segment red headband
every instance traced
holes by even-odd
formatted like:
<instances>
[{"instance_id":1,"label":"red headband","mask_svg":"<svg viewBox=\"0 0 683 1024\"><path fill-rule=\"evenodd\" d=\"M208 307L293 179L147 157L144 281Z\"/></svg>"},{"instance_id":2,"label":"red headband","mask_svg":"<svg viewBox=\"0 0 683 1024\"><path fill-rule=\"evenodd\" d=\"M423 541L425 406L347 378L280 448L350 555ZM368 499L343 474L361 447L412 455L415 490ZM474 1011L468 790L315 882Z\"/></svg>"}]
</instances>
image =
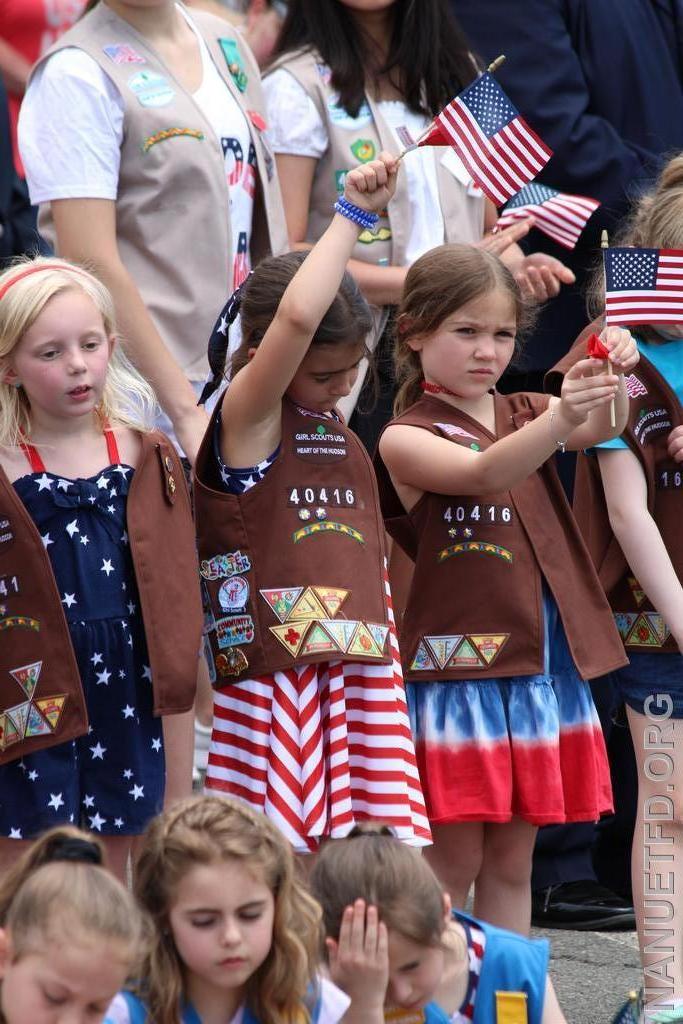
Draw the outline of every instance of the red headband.
<instances>
[{"instance_id":1,"label":"red headband","mask_svg":"<svg viewBox=\"0 0 683 1024\"><path fill-rule=\"evenodd\" d=\"M42 264L38 266L29 266L17 274L0 288L0 301L10 288L24 278L30 275L44 271L57 270L83 274L85 276L90 276L87 272L77 267L67 264L63 265L47 264Z\"/></svg>"}]
</instances>

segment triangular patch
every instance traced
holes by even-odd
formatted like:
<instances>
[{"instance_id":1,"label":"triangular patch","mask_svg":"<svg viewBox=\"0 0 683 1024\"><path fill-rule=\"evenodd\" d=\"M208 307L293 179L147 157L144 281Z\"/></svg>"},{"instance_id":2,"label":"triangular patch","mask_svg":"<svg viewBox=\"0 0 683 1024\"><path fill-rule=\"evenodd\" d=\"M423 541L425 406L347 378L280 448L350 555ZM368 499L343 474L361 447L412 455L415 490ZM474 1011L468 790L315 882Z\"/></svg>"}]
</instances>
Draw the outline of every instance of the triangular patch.
<instances>
[{"instance_id":1,"label":"triangular patch","mask_svg":"<svg viewBox=\"0 0 683 1024\"><path fill-rule=\"evenodd\" d=\"M490 634L488 635L469 635L468 638L471 643L476 649L487 665L491 665L508 639L510 634Z\"/></svg>"},{"instance_id":2,"label":"triangular patch","mask_svg":"<svg viewBox=\"0 0 683 1024\"><path fill-rule=\"evenodd\" d=\"M381 652L367 627L364 622L359 622L356 631L348 648L348 653L371 657L381 657Z\"/></svg>"},{"instance_id":3,"label":"triangular patch","mask_svg":"<svg viewBox=\"0 0 683 1024\"><path fill-rule=\"evenodd\" d=\"M303 591L303 587L293 587L295 588L273 589L263 589L259 591L263 598L279 620L284 623L287 619L291 610Z\"/></svg>"},{"instance_id":4,"label":"triangular patch","mask_svg":"<svg viewBox=\"0 0 683 1024\"><path fill-rule=\"evenodd\" d=\"M29 712L28 719L26 727L25 736L30 737L50 734L52 730L49 724L41 715L35 705L31 705Z\"/></svg>"},{"instance_id":5,"label":"triangular patch","mask_svg":"<svg viewBox=\"0 0 683 1024\"><path fill-rule=\"evenodd\" d=\"M322 619L321 623L332 638L340 651L345 653L352 638L354 632L358 624L357 620L344 620Z\"/></svg>"},{"instance_id":6,"label":"triangular patch","mask_svg":"<svg viewBox=\"0 0 683 1024\"><path fill-rule=\"evenodd\" d=\"M288 617L288 621L294 621L320 619L328 617L328 613L313 591L313 588L308 587L290 612Z\"/></svg>"},{"instance_id":7,"label":"triangular patch","mask_svg":"<svg viewBox=\"0 0 683 1024\"><path fill-rule=\"evenodd\" d=\"M648 620L662 644L664 644L670 635L670 632L663 617L657 613L652 612L648 612L643 614Z\"/></svg>"},{"instance_id":8,"label":"triangular patch","mask_svg":"<svg viewBox=\"0 0 683 1024\"><path fill-rule=\"evenodd\" d=\"M24 737L30 708L31 704L28 701L7 709L5 713L15 726L19 734L19 739Z\"/></svg>"},{"instance_id":9,"label":"triangular patch","mask_svg":"<svg viewBox=\"0 0 683 1024\"><path fill-rule=\"evenodd\" d=\"M435 670L437 667L424 641L420 641L414 658L410 666L410 671L428 671Z\"/></svg>"},{"instance_id":10,"label":"triangular patch","mask_svg":"<svg viewBox=\"0 0 683 1024\"><path fill-rule=\"evenodd\" d=\"M37 700L35 703L44 717L49 723L53 731L56 729L63 710L64 705L67 699L67 695L59 695Z\"/></svg>"},{"instance_id":11,"label":"triangular patch","mask_svg":"<svg viewBox=\"0 0 683 1024\"><path fill-rule=\"evenodd\" d=\"M446 667L459 668L463 668L467 667L478 668L482 668L482 662L476 651L466 637L458 647L455 652L451 657Z\"/></svg>"},{"instance_id":12,"label":"triangular patch","mask_svg":"<svg viewBox=\"0 0 683 1024\"><path fill-rule=\"evenodd\" d=\"M28 700L32 698L36 688L42 667L42 660L19 668L10 670L10 674L22 688Z\"/></svg>"},{"instance_id":13,"label":"triangular patch","mask_svg":"<svg viewBox=\"0 0 683 1024\"><path fill-rule=\"evenodd\" d=\"M377 646L381 653L384 653L384 649L389 628L387 625L371 623L366 623L367 627L371 634Z\"/></svg>"},{"instance_id":14,"label":"triangular patch","mask_svg":"<svg viewBox=\"0 0 683 1024\"><path fill-rule=\"evenodd\" d=\"M625 640L637 617L637 613L626 613L616 612L613 617L618 630L623 640Z\"/></svg>"},{"instance_id":15,"label":"triangular patch","mask_svg":"<svg viewBox=\"0 0 683 1024\"><path fill-rule=\"evenodd\" d=\"M633 577L628 577L628 583L634 598L638 607L642 605L646 598L646 596L637 579Z\"/></svg>"},{"instance_id":16,"label":"triangular patch","mask_svg":"<svg viewBox=\"0 0 683 1024\"><path fill-rule=\"evenodd\" d=\"M633 646L656 647L661 647L662 643L655 630L645 615L639 615L626 640L627 644Z\"/></svg>"},{"instance_id":17,"label":"triangular patch","mask_svg":"<svg viewBox=\"0 0 683 1024\"><path fill-rule=\"evenodd\" d=\"M463 639L463 635L436 635L434 636L425 636L425 640L433 654L439 668L444 668L456 647Z\"/></svg>"},{"instance_id":18,"label":"triangular patch","mask_svg":"<svg viewBox=\"0 0 683 1024\"><path fill-rule=\"evenodd\" d=\"M14 723L5 713L0 716L0 749L5 748L20 740L21 737Z\"/></svg>"},{"instance_id":19,"label":"triangular patch","mask_svg":"<svg viewBox=\"0 0 683 1024\"><path fill-rule=\"evenodd\" d=\"M290 654L294 657L299 653L310 625L307 621L300 623L285 623L281 625L268 627L270 630L284 647L288 650Z\"/></svg>"},{"instance_id":20,"label":"triangular patch","mask_svg":"<svg viewBox=\"0 0 683 1024\"><path fill-rule=\"evenodd\" d=\"M327 615L331 618L335 617L350 592L344 589L315 586L313 590L322 603L326 611Z\"/></svg>"},{"instance_id":21,"label":"triangular patch","mask_svg":"<svg viewBox=\"0 0 683 1024\"><path fill-rule=\"evenodd\" d=\"M336 643L323 628L320 623L314 622L308 633L304 644L301 649L301 655L306 655L328 653L337 653L338 649Z\"/></svg>"}]
</instances>

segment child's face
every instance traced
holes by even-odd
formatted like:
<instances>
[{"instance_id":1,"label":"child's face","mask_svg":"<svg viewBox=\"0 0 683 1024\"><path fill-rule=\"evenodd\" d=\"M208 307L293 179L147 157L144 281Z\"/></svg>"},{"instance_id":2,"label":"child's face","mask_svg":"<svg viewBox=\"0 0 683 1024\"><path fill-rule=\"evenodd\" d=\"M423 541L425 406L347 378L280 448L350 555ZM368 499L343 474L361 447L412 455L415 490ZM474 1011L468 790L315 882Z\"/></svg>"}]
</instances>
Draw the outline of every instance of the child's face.
<instances>
[{"instance_id":1,"label":"child's face","mask_svg":"<svg viewBox=\"0 0 683 1024\"><path fill-rule=\"evenodd\" d=\"M357 379L360 363L365 351L363 342L351 342L334 345L312 345L302 362L287 391L287 396L298 405L315 412L328 412L344 397L350 393Z\"/></svg>"},{"instance_id":2,"label":"child's face","mask_svg":"<svg viewBox=\"0 0 683 1024\"><path fill-rule=\"evenodd\" d=\"M113 343L106 333L101 314L91 299L81 290L75 289L56 294L47 304L11 354L8 382L20 381L28 397L33 411L57 419L69 419L91 413L101 399Z\"/></svg>"},{"instance_id":3,"label":"child's face","mask_svg":"<svg viewBox=\"0 0 683 1024\"><path fill-rule=\"evenodd\" d=\"M495 385L509 363L514 351L516 324L514 303L509 295L501 290L496 290L470 301L445 319L433 334L408 339L410 347L419 352L425 379L448 389L464 399L478 399Z\"/></svg>"},{"instance_id":4,"label":"child's face","mask_svg":"<svg viewBox=\"0 0 683 1024\"><path fill-rule=\"evenodd\" d=\"M408 1010L415 1010L424 1006L433 998L440 984L445 965L445 954L441 947L419 945L392 929L388 934L389 980L387 988L386 1005L394 1007L398 1007Z\"/></svg>"},{"instance_id":5,"label":"child's face","mask_svg":"<svg viewBox=\"0 0 683 1024\"><path fill-rule=\"evenodd\" d=\"M169 916L170 926L177 951L186 968L187 995L192 1002L194 994L201 992L224 992L240 999L246 982L265 960L272 946L274 911L274 899L270 888L240 860L225 860L191 868L182 878L176 890L176 899Z\"/></svg>"},{"instance_id":6,"label":"child's face","mask_svg":"<svg viewBox=\"0 0 683 1024\"><path fill-rule=\"evenodd\" d=\"M115 995L124 985L129 967L125 950L114 940L47 942L44 948L37 948L14 959L9 935L3 932L0 953L0 1008L8 1024L99 1024Z\"/></svg>"}]
</instances>

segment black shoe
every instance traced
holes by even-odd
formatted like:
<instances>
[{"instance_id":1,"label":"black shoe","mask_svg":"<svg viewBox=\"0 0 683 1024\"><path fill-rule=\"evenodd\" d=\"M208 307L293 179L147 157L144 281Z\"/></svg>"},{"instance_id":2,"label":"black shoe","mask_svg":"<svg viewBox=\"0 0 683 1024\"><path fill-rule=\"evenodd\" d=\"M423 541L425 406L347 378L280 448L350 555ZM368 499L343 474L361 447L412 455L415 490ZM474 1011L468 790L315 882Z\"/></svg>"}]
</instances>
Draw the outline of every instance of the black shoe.
<instances>
[{"instance_id":1,"label":"black shoe","mask_svg":"<svg viewBox=\"0 0 683 1024\"><path fill-rule=\"evenodd\" d=\"M542 928L577 930L617 931L635 929L635 917L633 907L608 889L591 880L555 884L532 892L532 925Z\"/></svg>"}]
</instances>

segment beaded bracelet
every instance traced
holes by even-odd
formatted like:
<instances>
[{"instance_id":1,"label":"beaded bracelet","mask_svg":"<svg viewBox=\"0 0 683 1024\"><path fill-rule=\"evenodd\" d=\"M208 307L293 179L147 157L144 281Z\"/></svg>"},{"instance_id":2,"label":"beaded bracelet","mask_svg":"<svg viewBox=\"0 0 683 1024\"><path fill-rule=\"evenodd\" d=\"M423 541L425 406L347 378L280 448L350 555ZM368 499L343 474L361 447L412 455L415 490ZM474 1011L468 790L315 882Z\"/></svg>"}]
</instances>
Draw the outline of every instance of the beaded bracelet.
<instances>
[{"instance_id":1,"label":"beaded bracelet","mask_svg":"<svg viewBox=\"0 0 683 1024\"><path fill-rule=\"evenodd\" d=\"M340 196L333 206L336 212L350 220L364 229L371 230L375 227L379 219L378 215L362 209L349 201L344 196Z\"/></svg>"}]
</instances>

